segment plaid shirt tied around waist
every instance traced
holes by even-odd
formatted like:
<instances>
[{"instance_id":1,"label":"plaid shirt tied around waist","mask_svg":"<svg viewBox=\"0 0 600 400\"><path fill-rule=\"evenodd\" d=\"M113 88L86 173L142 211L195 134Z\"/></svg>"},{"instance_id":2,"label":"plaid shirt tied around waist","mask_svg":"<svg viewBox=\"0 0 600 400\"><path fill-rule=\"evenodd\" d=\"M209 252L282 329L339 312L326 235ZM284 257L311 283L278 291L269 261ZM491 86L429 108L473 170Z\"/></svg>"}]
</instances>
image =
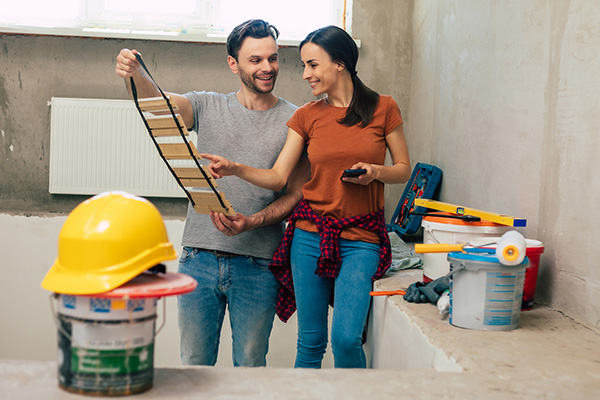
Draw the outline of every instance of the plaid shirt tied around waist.
<instances>
[{"instance_id":1,"label":"plaid shirt tied around waist","mask_svg":"<svg viewBox=\"0 0 600 400\"><path fill-rule=\"evenodd\" d=\"M321 237L320 246L321 254L317 262L316 275L324 277L337 278L341 267L341 260L338 246L340 233L343 228L354 226L376 232L379 236L381 243L378 268L372 280L377 280L383 276L391 264L391 249L390 242L386 227L383 209L366 215L359 216L336 220L329 217L319 216L303 199L289 218L289 223L281 243L275 252L269 268L281 284L278 295L276 307L277 315L283 322L287 321L296 310L296 306L290 260L290 250L295 227L295 222L299 219L309 220L315 223Z\"/></svg>"}]
</instances>

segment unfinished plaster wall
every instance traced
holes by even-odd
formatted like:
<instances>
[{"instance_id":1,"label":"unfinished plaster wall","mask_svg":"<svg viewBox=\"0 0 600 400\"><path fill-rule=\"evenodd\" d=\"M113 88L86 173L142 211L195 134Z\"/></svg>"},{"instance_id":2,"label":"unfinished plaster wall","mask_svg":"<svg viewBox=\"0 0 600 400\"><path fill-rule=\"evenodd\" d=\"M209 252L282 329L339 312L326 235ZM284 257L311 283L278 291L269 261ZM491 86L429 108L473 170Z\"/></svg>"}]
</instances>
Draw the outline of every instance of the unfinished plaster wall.
<instances>
[{"instance_id":1,"label":"unfinished plaster wall","mask_svg":"<svg viewBox=\"0 0 600 400\"><path fill-rule=\"evenodd\" d=\"M361 45L359 61L357 67L358 75L366 85L379 93L392 96L400 108L404 122L404 128L410 150L412 145L408 133L411 129L409 113L410 99L410 79L412 48L412 16L413 0L380 0L376 2L365 0L355 0L353 8L353 35L361 40ZM386 219L389 221L403 192L404 185L386 185ZM420 160L411 154L411 162L413 166Z\"/></svg>"},{"instance_id":2,"label":"unfinished plaster wall","mask_svg":"<svg viewBox=\"0 0 600 400\"><path fill-rule=\"evenodd\" d=\"M595 0L555 1L487 1L415 1L413 24L413 52L409 136L411 156L439 165L444 171L442 201L528 218L525 236L543 241L546 248L541 265L538 298L596 327L600 327L600 309L596 306L600 293L600 274L595 261L595 240L600 234L600 212L595 203L600 196L599 168L595 160L600 152L600 83L597 72L600 68L600 8Z\"/></svg>"},{"instance_id":3,"label":"unfinished plaster wall","mask_svg":"<svg viewBox=\"0 0 600 400\"><path fill-rule=\"evenodd\" d=\"M66 215L45 217L41 216L17 216L0 213L0 241L4 255L0 265L3 275L0 285L1 298L6 306L0 309L0 319L4 325L0 332L0 359L40 360L55 361L57 356L57 329L55 325L50 295L48 291L42 289L40 285L49 268L56 258L58 234L67 217ZM177 324L177 301L175 297L167 297L161 299L157 308L157 327L164 325L155 338L155 366L181 366L179 354L179 330ZM291 367L294 361L297 323L294 315L286 324L277 319L274 322L267 362L271 367ZM216 366L223 367L232 366L231 330L226 316L222 331L220 348ZM182 235L184 226L184 218L167 218L165 222L168 235L177 253L181 254L181 246L178 242ZM164 262L170 272L177 272L177 260ZM334 365L330 351L326 356L323 366L328 367Z\"/></svg>"},{"instance_id":4,"label":"unfinished plaster wall","mask_svg":"<svg viewBox=\"0 0 600 400\"><path fill-rule=\"evenodd\" d=\"M114 73L116 55L123 47L136 48L141 52L152 74L164 90L182 93L191 90L233 91L239 89L239 80L229 69L226 63L225 45L131 40L109 40L39 36L9 35L0 34L0 171L0 212L68 212L86 197L76 196L52 195L48 194L48 179L50 128L50 108L46 103L53 97L128 99L123 80ZM300 106L313 98L309 87L301 78L301 65L296 48L281 48L281 65L276 94ZM185 215L186 201L182 199L154 199L162 212L171 215Z\"/></svg>"}]
</instances>

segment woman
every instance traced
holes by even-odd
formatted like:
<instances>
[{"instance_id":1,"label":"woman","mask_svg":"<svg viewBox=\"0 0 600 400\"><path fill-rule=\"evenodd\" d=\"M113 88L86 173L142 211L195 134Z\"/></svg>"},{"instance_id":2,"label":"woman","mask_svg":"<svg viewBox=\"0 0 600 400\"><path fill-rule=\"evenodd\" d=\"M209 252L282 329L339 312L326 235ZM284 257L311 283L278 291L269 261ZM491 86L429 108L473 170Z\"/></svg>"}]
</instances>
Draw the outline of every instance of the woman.
<instances>
[{"instance_id":1,"label":"woman","mask_svg":"<svg viewBox=\"0 0 600 400\"><path fill-rule=\"evenodd\" d=\"M400 112L392 97L379 95L364 85L357 75L358 48L351 37L343 30L333 25L311 32L299 46L304 69L303 79L307 80L315 96L326 95L298 109L289 122L286 143L271 170L257 169L210 154L201 155L211 161L209 168L215 177L234 175L261 187L277 190L283 188L306 146L311 167L311 178L303 188L304 199L291 216L286 234L271 263L271 269L283 285L278 300L278 315L284 322L298 308L298 340L295 367L320 368L327 344L327 320L330 301L334 303L331 338L335 367L366 368L362 339L369 308L372 281L382 276L389 266L391 253L383 214L384 184L406 182L410 176L410 161L404 137ZM348 168L365 170L360 176L341 178L343 171ZM392 166L384 166L386 148L390 151Z\"/></svg>"}]
</instances>

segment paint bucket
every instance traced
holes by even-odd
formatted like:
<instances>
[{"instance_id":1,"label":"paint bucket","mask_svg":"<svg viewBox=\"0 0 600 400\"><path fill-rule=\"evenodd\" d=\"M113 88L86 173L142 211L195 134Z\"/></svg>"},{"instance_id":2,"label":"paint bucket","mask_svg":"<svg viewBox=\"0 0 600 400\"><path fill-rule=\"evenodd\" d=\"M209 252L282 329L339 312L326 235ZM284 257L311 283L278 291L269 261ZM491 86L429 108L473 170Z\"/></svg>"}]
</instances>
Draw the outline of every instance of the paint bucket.
<instances>
[{"instance_id":1,"label":"paint bucket","mask_svg":"<svg viewBox=\"0 0 600 400\"><path fill-rule=\"evenodd\" d=\"M506 232L515 228L486 221L468 222L460 219L452 218L446 218L439 216L425 216L422 221L423 233L423 243L427 244L436 243L458 244L463 243L468 243L483 238L502 236ZM425 253L423 256L423 282L429 282L445 275L449 272L449 264L447 260L447 253ZM445 213L436 213L442 215Z\"/></svg>"},{"instance_id":2,"label":"paint bucket","mask_svg":"<svg viewBox=\"0 0 600 400\"><path fill-rule=\"evenodd\" d=\"M498 331L512 330L518 328L526 267L530 264L527 257L520 265L509 266L501 264L491 249L473 249L466 252L450 252L447 257L453 274L450 283L450 313L449 322L455 326L471 329Z\"/></svg>"},{"instance_id":3,"label":"paint bucket","mask_svg":"<svg viewBox=\"0 0 600 400\"><path fill-rule=\"evenodd\" d=\"M158 332L155 328L157 302L161 297L186 293L193 290L198 284L194 279L184 274L169 273L156 275L145 273L122 286L109 292L95 295L81 295L55 294L57 301L56 319L58 330L58 370L59 386L66 391L87 395L118 396L140 393L151 388L153 384L154 366L154 339Z\"/></svg>"},{"instance_id":4,"label":"paint bucket","mask_svg":"<svg viewBox=\"0 0 600 400\"><path fill-rule=\"evenodd\" d=\"M68 391L82 394L101 395L124 395L142 392L151 388L153 380L154 340L157 299L116 299L59 294L58 299L58 318L60 326L58 336L59 386Z\"/></svg>"},{"instance_id":5,"label":"paint bucket","mask_svg":"<svg viewBox=\"0 0 600 400\"><path fill-rule=\"evenodd\" d=\"M545 251L542 242L535 240L526 240L527 246L526 254L530 261L530 264L526 271L525 276L524 288L523 293L522 310L531 310L534 305L535 294L539 270L540 255Z\"/></svg>"},{"instance_id":6,"label":"paint bucket","mask_svg":"<svg viewBox=\"0 0 600 400\"><path fill-rule=\"evenodd\" d=\"M533 309L539 269L540 256L544 251L544 246L541 241L530 239L526 239L526 255L529 259L530 264L526 270L525 276L522 305L521 308L522 311ZM484 241L471 243L475 246L481 245L495 241L499 241L500 237L495 238L487 238ZM495 248L495 246L488 246L491 248Z\"/></svg>"}]
</instances>

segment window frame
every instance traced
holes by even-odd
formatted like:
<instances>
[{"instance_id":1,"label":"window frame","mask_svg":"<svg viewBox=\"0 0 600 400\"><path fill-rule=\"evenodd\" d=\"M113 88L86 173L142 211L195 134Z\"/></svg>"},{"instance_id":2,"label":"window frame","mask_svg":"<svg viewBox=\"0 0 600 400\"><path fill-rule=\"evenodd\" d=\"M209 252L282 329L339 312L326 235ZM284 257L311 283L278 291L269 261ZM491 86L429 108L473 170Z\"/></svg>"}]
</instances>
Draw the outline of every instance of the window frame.
<instances>
[{"instance_id":1,"label":"window frame","mask_svg":"<svg viewBox=\"0 0 600 400\"><path fill-rule=\"evenodd\" d=\"M159 24L152 27L143 24L136 28L128 25L127 21L121 16L121 21L107 22L116 15L104 9L104 0L79 0L79 18L73 19L59 21L59 26L29 25L22 23L10 23L0 20L0 33L11 34L21 34L118 39L127 39L173 41L178 41L200 43L225 43L231 27L216 26L212 21L216 18L214 14L220 0L195 0L196 10L200 10L200 15L195 18L190 18L189 24L172 29L173 24ZM352 8L352 0L331 0L332 7L336 7L336 21L330 22L345 29L351 34ZM275 23L281 33L277 43L283 46L297 46L303 38L286 36L284 28ZM147 17L153 14L143 14Z\"/></svg>"}]
</instances>

